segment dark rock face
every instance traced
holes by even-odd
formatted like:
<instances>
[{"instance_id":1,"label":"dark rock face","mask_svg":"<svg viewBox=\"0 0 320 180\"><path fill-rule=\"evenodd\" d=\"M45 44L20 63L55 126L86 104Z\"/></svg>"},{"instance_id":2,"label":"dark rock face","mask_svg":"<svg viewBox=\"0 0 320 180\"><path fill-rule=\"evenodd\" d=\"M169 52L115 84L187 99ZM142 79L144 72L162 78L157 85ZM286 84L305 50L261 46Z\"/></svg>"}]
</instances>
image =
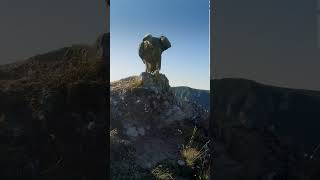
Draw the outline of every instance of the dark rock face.
<instances>
[{"instance_id":1,"label":"dark rock face","mask_svg":"<svg viewBox=\"0 0 320 180\"><path fill-rule=\"evenodd\" d=\"M111 141L111 172L113 176L129 175L133 176L133 172L141 178L144 172L148 173L159 164L169 160L174 162L176 166L178 161L181 163L181 156L180 151L185 140L181 132L188 134L187 132L192 130L195 125L204 128L198 132L202 132L205 127L204 122L208 122L208 112L196 104L178 99L171 90L168 79L162 74L152 74L143 72L140 76L130 77L111 83L111 94L110 98L111 110L111 133L110 137ZM122 156L129 156L122 160L118 151L122 152Z\"/></svg>"},{"instance_id":2,"label":"dark rock face","mask_svg":"<svg viewBox=\"0 0 320 180\"><path fill-rule=\"evenodd\" d=\"M103 33L103 34L99 36L96 42L96 46L95 44L98 54L102 55L106 60L109 59L110 51L110 33Z\"/></svg>"},{"instance_id":3,"label":"dark rock face","mask_svg":"<svg viewBox=\"0 0 320 180\"><path fill-rule=\"evenodd\" d=\"M251 81L240 79L224 79L212 81L214 87L213 104L214 108L211 128L214 129L214 137L218 141L225 147L225 150L220 152L225 154L231 159L239 163L235 168L243 168L241 173L234 176L232 179L239 179L239 177L246 179L304 179L310 171L306 165L320 157L313 157L312 161L309 156L303 156L306 154L310 154L319 142L320 134L318 133L319 123L314 119L319 119L318 109L320 108L320 93L313 91L299 90L280 88L259 84ZM228 174L228 167L224 167L224 173ZM214 162L218 164L224 163L218 160Z\"/></svg>"},{"instance_id":4,"label":"dark rock face","mask_svg":"<svg viewBox=\"0 0 320 180\"><path fill-rule=\"evenodd\" d=\"M51 180L62 179L106 179L107 150L106 137L107 121L106 109L107 105L106 96L106 63L94 46L72 46L30 58L22 62L0 66L0 137L1 141L0 156L0 179L46 179Z\"/></svg>"}]
</instances>

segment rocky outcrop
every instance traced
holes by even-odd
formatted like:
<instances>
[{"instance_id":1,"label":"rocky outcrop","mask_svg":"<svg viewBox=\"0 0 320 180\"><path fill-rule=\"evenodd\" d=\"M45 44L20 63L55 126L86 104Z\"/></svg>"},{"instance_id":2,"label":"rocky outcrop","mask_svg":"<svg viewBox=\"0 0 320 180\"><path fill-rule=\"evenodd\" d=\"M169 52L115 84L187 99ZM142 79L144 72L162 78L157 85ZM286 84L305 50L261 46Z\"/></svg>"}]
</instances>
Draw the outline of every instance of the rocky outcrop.
<instances>
[{"instance_id":1,"label":"rocky outcrop","mask_svg":"<svg viewBox=\"0 0 320 180\"><path fill-rule=\"evenodd\" d=\"M130 130L133 122L136 128L141 127L159 128L170 125L171 123L178 122L182 122L186 119L194 120L195 123L197 119L205 119L205 116L209 114L195 104L180 100L176 98L170 88L168 79L162 74L154 75L147 73L143 73L139 76L131 77L115 82L111 83L111 110L112 114L111 118L111 122L117 121L115 123L111 123L111 125L118 124L125 126L130 126L126 128Z\"/></svg>"},{"instance_id":2,"label":"rocky outcrop","mask_svg":"<svg viewBox=\"0 0 320 180\"><path fill-rule=\"evenodd\" d=\"M133 76L111 83L111 94L110 98L111 112L111 131L116 132L111 137L111 166L115 167L119 166L123 169L133 163L132 169L122 170L112 169L113 175L120 174L120 175L131 174L130 171L134 171L134 167L138 168L137 173L144 174L141 172L151 172L153 168L166 161L174 161L173 165L178 165L178 161L183 162L181 155L182 145L186 143L185 136L191 136L190 132L195 127L199 127L199 133L203 134L208 126L203 125L208 121L208 112L196 104L188 101L183 101L176 97L172 91L168 80L164 74L152 74L143 72L138 76ZM120 159L119 149L123 149L123 154L129 155L128 160Z\"/></svg>"}]
</instances>

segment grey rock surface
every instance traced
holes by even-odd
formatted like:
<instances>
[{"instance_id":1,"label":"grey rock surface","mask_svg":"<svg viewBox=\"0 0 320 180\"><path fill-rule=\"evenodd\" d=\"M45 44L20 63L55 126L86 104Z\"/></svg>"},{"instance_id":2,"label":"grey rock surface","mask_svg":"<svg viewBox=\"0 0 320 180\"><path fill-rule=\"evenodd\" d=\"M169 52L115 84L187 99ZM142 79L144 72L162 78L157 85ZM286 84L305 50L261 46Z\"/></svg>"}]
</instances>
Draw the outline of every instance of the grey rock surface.
<instances>
[{"instance_id":1,"label":"grey rock surface","mask_svg":"<svg viewBox=\"0 0 320 180\"><path fill-rule=\"evenodd\" d=\"M117 138L121 140L111 144L111 157L118 160L117 155L120 149L126 147L131 150L125 151L125 154L130 154L130 162L143 169L149 171L154 168L160 163L164 161L173 160L174 164L180 166L176 163L181 159L181 149L182 145L187 143L184 137L187 130L191 132L195 125L208 120L208 112L193 102L184 101L176 97L172 91L167 78L164 74L152 74L144 72L138 76L134 76L119 80L111 83L111 94L110 98L111 106L111 130L116 129L118 133ZM125 166L126 162L122 161L121 167ZM118 142L127 142L125 146ZM177 132L182 129L182 133ZM114 160L114 163L119 162Z\"/></svg>"}]
</instances>

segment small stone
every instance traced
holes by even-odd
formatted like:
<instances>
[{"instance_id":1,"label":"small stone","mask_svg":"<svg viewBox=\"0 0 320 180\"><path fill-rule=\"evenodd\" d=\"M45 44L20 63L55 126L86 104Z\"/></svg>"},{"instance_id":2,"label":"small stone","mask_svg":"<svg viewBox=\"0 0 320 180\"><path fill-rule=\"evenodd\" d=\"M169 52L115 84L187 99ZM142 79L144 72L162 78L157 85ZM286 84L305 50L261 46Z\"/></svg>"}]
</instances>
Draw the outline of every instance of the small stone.
<instances>
[{"instance_id":1,"label":"small stone","mask_svg":"<svg viewBox=\"0 0 320 180\"><path fill-rule=\"evenodd\" d=\"M45 116L41 113L40 112L38 116L39 120L44 120L45 118Z\"/></svg>"},{"instance_id":2,"label":"small stone","mask_svg":"<svg viewBox=\"0 0 320 180\"><path fill-rule=\"evenodd\" d=\"M177 161L178 165L183 166L185 166L185 161L181 160L179 160Z\"/></svg>"},{"instance_id":3,"label":"small stone","mask_svg":"<svg viewBox=\"0 0 320 180\"><path fill-rule=\"evenodd\" d=\"M170 107L168 106L170 105L168 101L164 101L165 108L166 107Z\"/></svg>"},{"instance_id":4,"label":"small stone","mask_svg":"<svg viewBox=\"0 0 320 180\"><path fill-rule=\"evenodd\" d=\"M133 137L137 137L139 134L136 127L128 127L126 131L126 134L129 136Z\"/></svg>"},{"instance_id":5,"label":"small stone","mask_svg":"<svg viewBox=\"0 0 320 180\"><path fill-rule=\"evenodd\" d=\"M152 167L151 163L147 163L146 166L147 168L151 168Z\"/></svg>"},{"instance_id":6,"label":"small stone","mask_svg":"<svg viewBox=\"0 0 320 180\"><path fill-rule=\"evenodd\" d=\"M88 131L89 130L92 130L93 129L95 125L94 121L90 121L87 126Z\"/></svg>"},{"instance_id":7,"label":"small stone","mask_svg":"<svg viewBox=\"0 0 320 180\"><path fill-rule=\"evenodd\" d=\"M145 129L142 127L140 127L136 130L138 130L138 134L142 136L146 135L145 134Z\"/></svg>"},{"instance_id":8,"label":"small stone","mask_svg":"<svg viewBox=\"0 0 320 180\"><path fill-rule=\"evenodd\" d=\"M49 135L52 140L55 140L55 135L53 134L51 134Z\"/></svg>"}]
</instances>

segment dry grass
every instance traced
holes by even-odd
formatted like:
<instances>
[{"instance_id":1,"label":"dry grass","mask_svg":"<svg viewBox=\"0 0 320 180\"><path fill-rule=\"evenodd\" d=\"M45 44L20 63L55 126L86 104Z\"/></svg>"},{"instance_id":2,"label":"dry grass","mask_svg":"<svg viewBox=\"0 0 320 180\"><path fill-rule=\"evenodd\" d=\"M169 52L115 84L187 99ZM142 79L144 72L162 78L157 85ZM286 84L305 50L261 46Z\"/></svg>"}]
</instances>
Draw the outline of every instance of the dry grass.
<instances>
[{"instance_id":1,"label":"dry grass","mask_svg":"<svg viewBox=\"0 0 320 180\"><path fill-rule=\"evenodd\" d=\"M156 168L152 170L152 173L155 178L161 180L174 180L173 175L168 169L160 168L161 167L156 167Z\"/></svg>"},{"instance_id":2,"label":"dry grass","mask_svg":"<svg viewBox=\"0 0 320 180\"><path fill-rule=\"evenodd\" d=\"M194 141L196 134L197 130L196 126L193 130L192 135L187 145L183 145L182 147L181 154L182 158L186 161L186 165L192 168L196 167L198 168L197 179L209 179L209 170L207 166L207 164L209 156L209 148L208 146L210 142L210 140L209 140L200 148L196 147Z\"/></svg>"},{"instance_id":3,"label":"dry grass","mask_svg":"<svg viewBox=\"0 0 320 180\"><path fill-rule=\"evenodd\" d=\"M106 65L102 60L98 58L94 58L87 61L74 60L72 63L61 63L59 68L51 70L52 69L43 69L41 73L40 71L41 76L39 77L38 78L42 84L44 84L50 87L62 87L69 83L72 83L77 81L82 80L104 81L106 72ZM43 71L48 71L46 72Z\"/></svg>"},{"instance_id":4,"label":"dry grass","mask_svg":"<svg viewBox=\"0 0 320 180\"><path fill-rule=\"evenodd\" d=\"M136 88L141 87L143 83L141 79L138 77L137 77L133 78L133 79L130 83L130 89L132 90Z\"/></svg>"},{"instance_id":5,"label":"dry grass","mask_svg":"<svg viewBox=\"0 0 320 180\"><path fill-rule=\"evenodd\" d=\"M182 156L185 160L188 166L194 166L195 163L197 159L199 159L201 153L200 152L198 149L190 147L184 147L182 151L181 152Z\"/></svg>"}]
</instances>

